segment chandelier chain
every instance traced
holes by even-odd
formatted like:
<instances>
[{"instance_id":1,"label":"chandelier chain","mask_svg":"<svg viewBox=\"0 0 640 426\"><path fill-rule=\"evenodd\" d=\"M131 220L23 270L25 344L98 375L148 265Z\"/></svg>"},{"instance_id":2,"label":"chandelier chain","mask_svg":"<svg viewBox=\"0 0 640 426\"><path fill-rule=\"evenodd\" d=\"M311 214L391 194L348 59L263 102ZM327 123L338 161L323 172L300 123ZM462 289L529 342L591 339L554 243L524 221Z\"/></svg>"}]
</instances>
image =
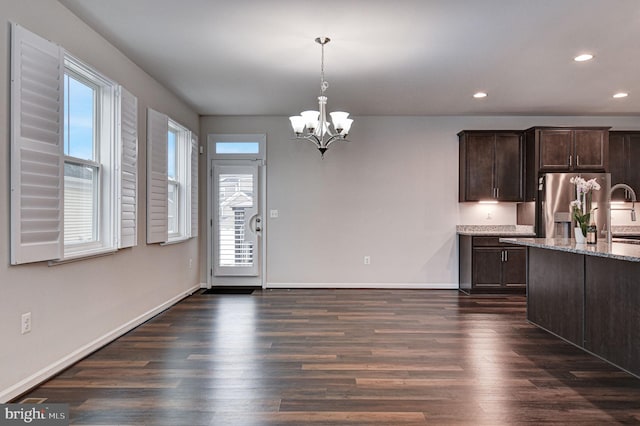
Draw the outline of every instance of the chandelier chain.
<instances>
[{"instance_id":1,"label":"chandelier chain","mask_svg":"<svg viewBox=\"0 0 640 426\"><path fill-rule=\"evenodd\" d=\"M329 85L329 83L325 80L324 63L324 44L326 43L320 43L321 45L321 94L325 94L324 93L327 89Z\"/></svg>"}]
</instances>

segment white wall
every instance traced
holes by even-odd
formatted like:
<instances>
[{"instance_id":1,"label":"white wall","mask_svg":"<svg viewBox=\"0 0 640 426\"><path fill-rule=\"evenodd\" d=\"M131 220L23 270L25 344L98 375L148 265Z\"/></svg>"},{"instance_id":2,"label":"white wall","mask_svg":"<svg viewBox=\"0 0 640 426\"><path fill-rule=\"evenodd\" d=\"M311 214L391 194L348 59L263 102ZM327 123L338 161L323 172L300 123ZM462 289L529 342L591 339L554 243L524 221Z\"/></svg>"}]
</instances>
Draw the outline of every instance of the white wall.
<instances>
[{"instance_id":1,"label":"white wall","mask_svg":"<svg viewBox=\"0 0 640 426\"><path fill-rule=\"evenodd\" d=\"M163 247L145 245L145 174L146 108L151 107L164 112L193 130L198 131L198 115L183 102L160 85L56 1L44 0L0 0L0 82L0 228L0 325L0 403L16 396L92 347L111 335L155 308L180 297L199 284L197 240ZM139 136L140 142L138 246L109 256L50 267L45 263L9 267L9 178L10 174L9 103L9 70L10 20L59 44L109 77L117 81L139 98ZM20 317L24 312L32 312L33 331L23 336L20 332ZM195 265L189 270L189 259L193 259Z\"/></svg>"},{"instance_id":2,"label":"white wall","mask_svg":"<svg viewBox=\"0 0 640 426\"><path fill-rule=\"evenodd\" d=\"M200 132L203 139L210 133L267 133L267 218L268 232L267 283L272 286L312 286L316 285L347 286L388 285L400 287L457 288L457 252L455 229L456 224L516 224L515 204L480 205L476 203L458 203L458 131L465 129L523 129L536 125L577 125L611 126L615 130L640 130L640 117L504 117L447 117L356 117L350 137L351 144L334 143L323 160L311 143L293 140L287 117L202 117ZM268 209L279 209L278 219L268 219ZM371 265L363 265L364 255L371 255Z\"/></svg>"}]
</instances>

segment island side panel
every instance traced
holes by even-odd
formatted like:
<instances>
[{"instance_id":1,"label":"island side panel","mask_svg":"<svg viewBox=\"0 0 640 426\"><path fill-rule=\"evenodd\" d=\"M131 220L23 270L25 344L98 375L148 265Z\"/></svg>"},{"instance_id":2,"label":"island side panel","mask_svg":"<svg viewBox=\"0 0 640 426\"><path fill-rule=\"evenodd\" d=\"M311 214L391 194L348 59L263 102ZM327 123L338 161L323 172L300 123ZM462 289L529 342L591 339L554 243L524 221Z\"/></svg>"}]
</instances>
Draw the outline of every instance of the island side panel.
<instances>
[{"instance_id":1,"label":"island side panel","mask_svg":"<svg viewBox=\"0 0 640 426\"><path fill-rule=\"evenodd\" d=\"M585 267L586 274L585 349L640 377L640 263L588 256Z\"/></svg>"},{"instance_id":2,"label":"island side panel","mask_svg":"<svg viewBox=\"0 0 640 426\"><path fill-rule=\"evenodd\" d=\"M527 314L527 320L579 346L583 346L584 334L583 330L584 312L584 256L566 252L528 247Z\"/></svg>"}]
</instances>

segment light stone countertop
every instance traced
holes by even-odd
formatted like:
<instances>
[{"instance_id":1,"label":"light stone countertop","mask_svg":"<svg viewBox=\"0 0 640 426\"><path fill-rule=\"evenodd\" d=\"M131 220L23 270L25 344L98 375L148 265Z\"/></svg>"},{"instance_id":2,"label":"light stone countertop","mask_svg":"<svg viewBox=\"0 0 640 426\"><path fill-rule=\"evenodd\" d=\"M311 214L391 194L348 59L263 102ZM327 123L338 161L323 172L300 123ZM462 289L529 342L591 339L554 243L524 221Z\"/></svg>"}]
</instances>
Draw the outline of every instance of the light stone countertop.
<instances>
[{"instance_id":1,"label":"light stone countertop","mask_svg":"<svg viewBox=\"0 0 640 426\"><path fill-rule=\"evenodd\" d=\"M640 236L640 226L618 226L612 225L611 227L613 236L621 236L619 237L628 236Z\"/></svg>"},{"instance_id":2,"label":"light stone countertop","mask_svg":"<svg viewBox=\"0 0 640 426\"><path fill-rule=\"evenodd\" d=\"M576 244L575 239L567 239L563 238L559 239L533 238L500 238L501 242L532 247L554 250L586 255L602 257L633 262L640 262L640 244L617 242L614 241L610 246L606 241L595 244Z\"/></svg>"},{"instance_id":3,"label":"light stone countertop","mask_svg":"<svg viewBox=\"0 0 640 426\"><path fill-rule=\"evenodd\" d=\"M456 233L460 235L483 236L535 236L533 230L533 226L519 225L456 225Z\"/></svg>"}]
</instances>

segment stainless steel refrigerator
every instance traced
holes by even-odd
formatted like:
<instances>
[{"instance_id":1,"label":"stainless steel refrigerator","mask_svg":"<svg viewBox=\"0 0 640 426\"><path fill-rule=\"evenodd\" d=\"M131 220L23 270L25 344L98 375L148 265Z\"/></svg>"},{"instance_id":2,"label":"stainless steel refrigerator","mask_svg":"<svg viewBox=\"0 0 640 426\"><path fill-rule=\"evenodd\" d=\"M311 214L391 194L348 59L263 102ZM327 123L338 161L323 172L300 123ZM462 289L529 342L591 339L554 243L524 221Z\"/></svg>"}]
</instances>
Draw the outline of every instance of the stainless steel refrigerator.
<instances>
[{"instance_id":1,"label":"stainless steel refrigerator","mask_svg":"<svg viewBox=\"0 0 640 426\"><path fill-rule=\"evenodd\" d=\"M587 180L596 178L602 189L592 192L592 208L598 207L594 212L598 233L598 239L604 241L609 222L609 215L608 200L610 189L610 173L547 173L539 175L538 186L538 194L536 198L535 225L536 236L542 238L574 238L574 231L575 223L572 219L570 203L576 199L576 188L574 184L570 183L570 179L575 176L580 176Z\"/></svg>"}]
</instances>

